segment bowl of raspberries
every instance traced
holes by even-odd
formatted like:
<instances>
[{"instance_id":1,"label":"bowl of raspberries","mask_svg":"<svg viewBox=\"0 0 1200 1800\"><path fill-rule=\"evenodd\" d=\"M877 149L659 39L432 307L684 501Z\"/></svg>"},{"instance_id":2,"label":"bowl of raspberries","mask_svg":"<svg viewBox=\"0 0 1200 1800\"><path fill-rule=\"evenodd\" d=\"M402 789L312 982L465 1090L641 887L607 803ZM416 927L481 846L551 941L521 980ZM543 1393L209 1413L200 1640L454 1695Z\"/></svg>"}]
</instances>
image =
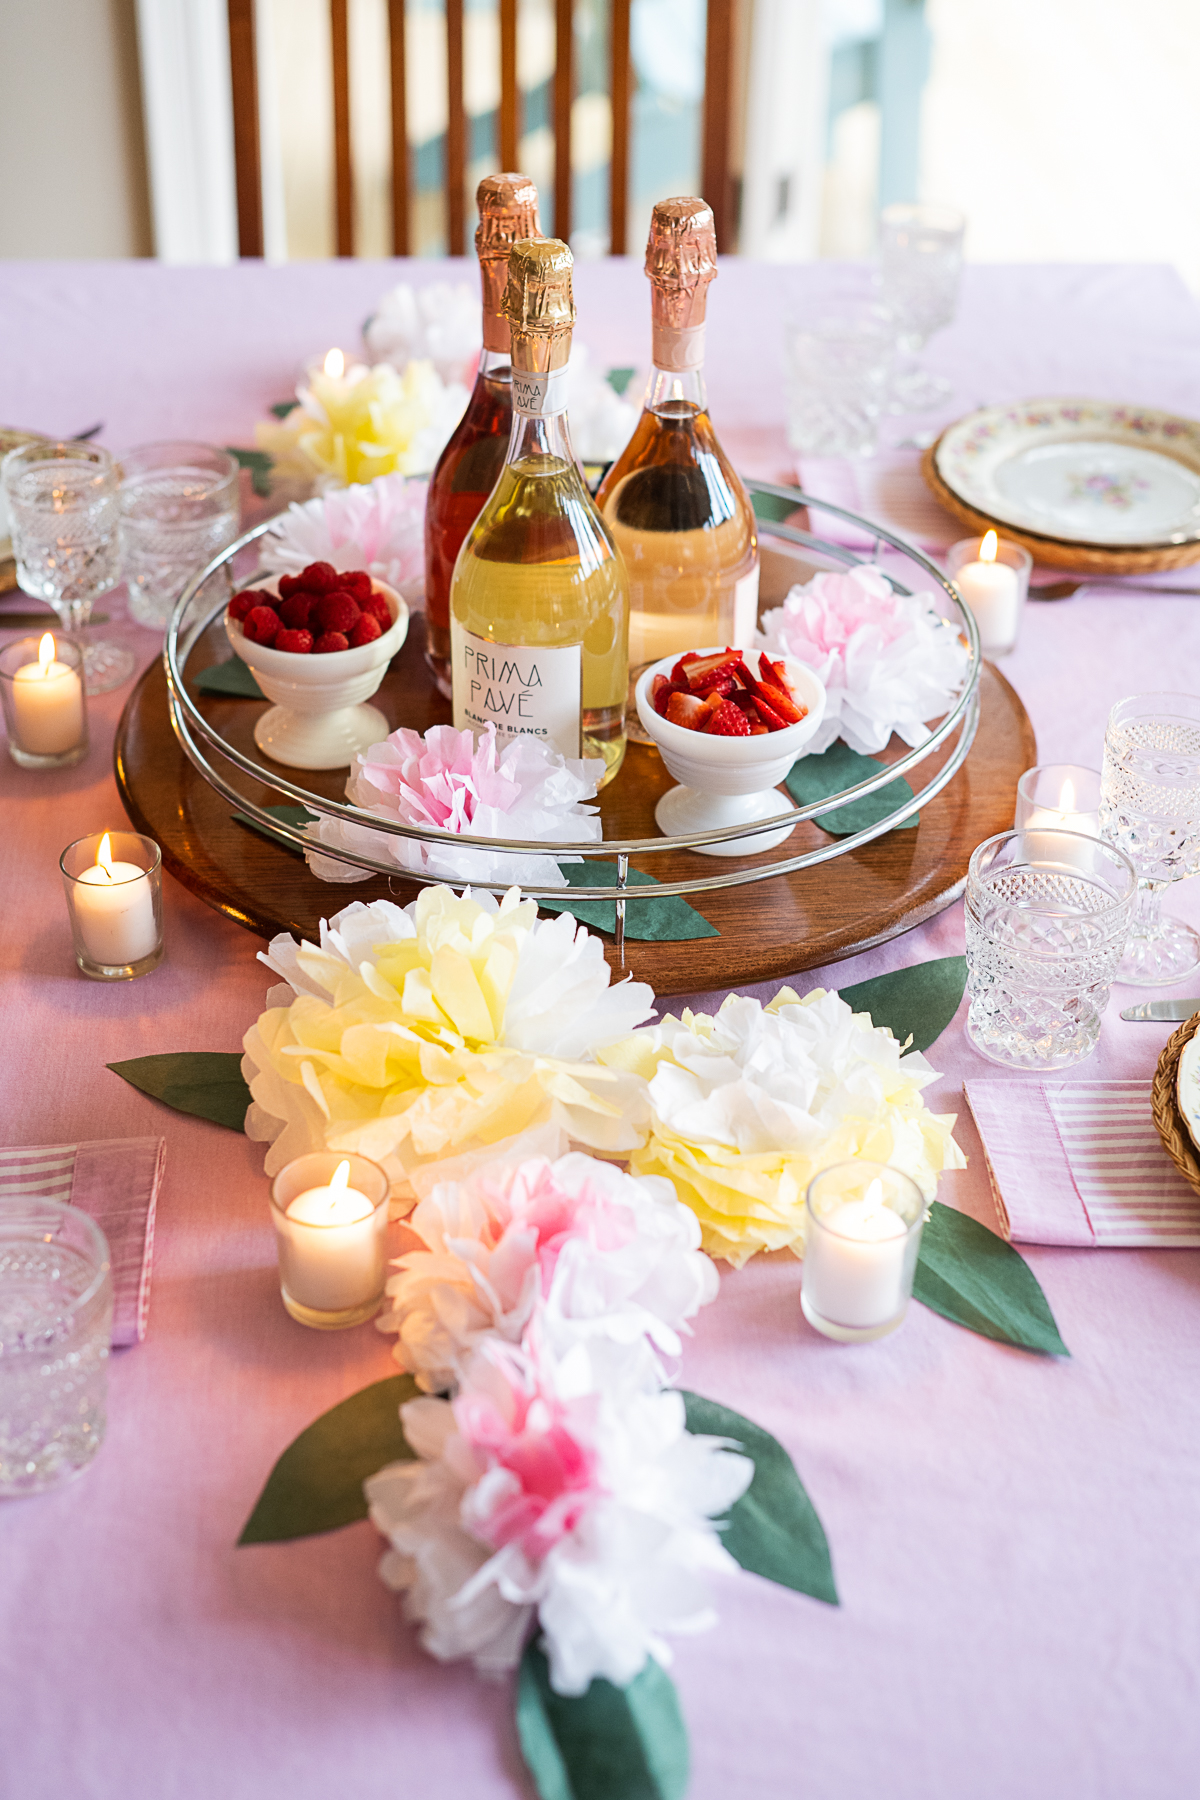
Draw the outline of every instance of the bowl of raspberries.
<instances>
[{"instance_id":1,"label":"bowl of raspberries","mask_svg":"<svg viewBox=\"0 0 1200 1800\"><path fill-rule=\"evenodd\" d=\"M792 809L787 796L776 791L821 724L825 708L825 688L812 671L801 663L726 646L695 650L654 663L642 673L634 690L639 719L679 786L666 793L656 806L655 820L665 835L676 836L718 830L775 818ZM795 825L696 848L703 854L719 856L755 854L774 848L792 834Z\"/></svg>"},{"instance_id":2,"label":"bowl of raspberries","mask_svg":"<svg viewBox=\"0 0 1200 1800\"><path fill-rule=\"evenodd\" d=\"M258 719L253 733L258 747L274 760L293 768L324 769L348 766L357 753L386 738L390 727L383 713L366 703L378 689L389 662L406 640L409 610L400 595L364 570L338 571L326 562L316 562L296 574L274 577L236 594L226 608L225 627L233 650L251 669L272 706Z\"/></svg>"}]
</instances>

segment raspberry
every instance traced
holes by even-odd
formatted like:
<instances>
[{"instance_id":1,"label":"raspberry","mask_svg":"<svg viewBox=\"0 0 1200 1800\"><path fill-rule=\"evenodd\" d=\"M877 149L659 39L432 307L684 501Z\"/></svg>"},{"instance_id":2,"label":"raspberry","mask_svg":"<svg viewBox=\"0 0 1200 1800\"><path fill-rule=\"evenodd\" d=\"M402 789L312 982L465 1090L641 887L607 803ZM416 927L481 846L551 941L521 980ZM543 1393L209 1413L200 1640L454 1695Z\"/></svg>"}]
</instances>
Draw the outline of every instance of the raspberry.
<instances>
[{"instance_id":1,"label":"raspberry","mask_svg":"<svg viewBox=\"0 0 1200 1800\"><path fill-rule=\"evenodd\" d=\"M277 585L280 598L286 599L297 593L301 592L303 588L303 583L300 577L286 574L280 577Z\"/></svg>"},{"instance_id":2,"label":"raspberry","mask_svg":"<svg viewBox=\"0 0 1200 1800\"><path fill-rule=\"evenodd\" d=\"M304 589L311 593L320 595L330 593L340 585L338 574L328 562L316 562L306 567L302 572L299 580Z\"/></svg>"},{"instance_id":3,"label":"raspberry","mask_svg":"<svg viewBox=\"0 0 1200 1800\"><path fill-rule=\"evenodd\" d=\"M323 654L343 651L349 648L348 638L342 633L337 631L326 631L316 639L312 646L313 654Z\"/></svg>"},{"instance_id":4,"label":"raspberry","mask_svg":"<svg viewBox=\"0 0 1200 1800\"><path fill-rule=\"evenodd\" d=\"M255 590L244 590L235 595L229 604L228 611L230 618L239 621L243 620L254 607L263 603L267 597Z\"/></svg>"},{"instance_id":5,"label":"raspberry","mask_svg":"<svg viewBox=\"0 0 1200 1800\"><path fill-rule=\"evenodd\" d=\"M273 643L280 629L280 621L278 616L270 606L260 604L253 607L243 621L244 636L251 642L269 645Z\"/></svg>"},{"instance_id":6,"label":"raspberry","mask_svg":"<svg viewBox=\"0 0 1200 1800\"><path fill-rule=\"evenodd\" d=\"M382 630L376 617L363 613L348 636L349 647L360 647L381 637Z\"/></svg>"},{"instance_id":7,"label":"raspberry","mask_svg":"<svg viewBox=\"0 0 1200 1800\"><path fill-rule=\"evenodd\" d=\"M348 633L359 620L360 610L356 601L349 595L343 592L336 592L316 601L312 608L310 622L325 632L341 632Z\"/></svg>"},{"instance_id":8,"label":"raspberry","mask_svg":"<svg viewBox=\"0 0 1200 1800\"><path fill-rule=\"evenodd\" d=\"M710 717L707 724L704 728L707 734L714 735L747 736L751 734L751 728L745 715L735 703L725 700Z\"/></svg>"},{"instance_id":9,"label":"raspberry","mask_svg":"<svg viewBox=\"0 0 1200 1800\"><path fill-rule=\"evenodd\" d=\"M302 591L284 599L279 609L279 615L284 625L291 630L305 629L309 626L310 613L315 602L313 596Z\"/></svg>"},{"instance_id":10,"label":"raspberry","mask_svg":"<svg viewBox=\"0 0 1200 1800\"><path fill-rule=\"evenodd\" d=\"M343 572L340 577L340 587L349 592L363 605L371 598L373 593L372 578L366 570L358 570L350 572Z\"/></svg>"},{"instance_id":11,"label":"raspberry","mask_svg":"<svg viewBox=\"0 0 1200 1800\"><path fill-rule=\"evenodd\" d=\"M279 650L297 654L308 654L313 650L314 640L311 632L306 629L283 629L278 633L273 646Z\"/></svg>"},{"instance_id":12,"label":"raspberry","mask_svg":"<svg viewBox=\"0 0 1200 1800\"><path fill-rule=\"evenodd\" d=\"M375 618L385 632L394 622L389 604L382 594L373 593L360 603L363 615Z\"/></svg>"}]
</instances>

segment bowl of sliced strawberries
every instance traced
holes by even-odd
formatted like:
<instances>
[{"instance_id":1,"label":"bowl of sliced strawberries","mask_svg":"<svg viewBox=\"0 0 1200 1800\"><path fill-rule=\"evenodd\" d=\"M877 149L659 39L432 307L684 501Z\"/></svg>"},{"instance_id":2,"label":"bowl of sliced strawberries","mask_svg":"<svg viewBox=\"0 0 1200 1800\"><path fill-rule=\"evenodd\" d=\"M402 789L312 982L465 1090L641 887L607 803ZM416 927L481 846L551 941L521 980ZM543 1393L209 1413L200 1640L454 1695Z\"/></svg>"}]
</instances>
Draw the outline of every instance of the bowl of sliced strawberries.
<instances>
[{"instance_id":1,"label":"bowl of sliced strawberries","mask_svg":"<svg viewBox=\"0 0 1200 1800\"><path fill-rule=\"evenodd\" d=\"M388 665L406 639L409 616L407 604L395 590L363 571L337 571L322 561L300 572L264 581L235 595L226 610L225 627L233 651L252 669L262 691L275 704L257 720L253 734L260 750L287 767L326 769L349 766L356 754L387 737L389 726L383 712L364 703L377 691Z\"/></svg>"},{"instance_id":2,"label":"bowl of sliced strawberries","mask_svg":"<svg viewBox=\"0 0 1200 1800\"><path fill-rule=\"evenodd\" d=\"M826 690L810 669L793 660L726 647L701 649L651 665L640 677L635 692L639 719L679 785L659 801L655 819L666 835L691 835L779 817L790 809L790 802L776 790L823 721ZM770 849L787 839L795 825L785 825L776 830L697 848L710 855L745 855Z\"/></svg>"}]
</instances>

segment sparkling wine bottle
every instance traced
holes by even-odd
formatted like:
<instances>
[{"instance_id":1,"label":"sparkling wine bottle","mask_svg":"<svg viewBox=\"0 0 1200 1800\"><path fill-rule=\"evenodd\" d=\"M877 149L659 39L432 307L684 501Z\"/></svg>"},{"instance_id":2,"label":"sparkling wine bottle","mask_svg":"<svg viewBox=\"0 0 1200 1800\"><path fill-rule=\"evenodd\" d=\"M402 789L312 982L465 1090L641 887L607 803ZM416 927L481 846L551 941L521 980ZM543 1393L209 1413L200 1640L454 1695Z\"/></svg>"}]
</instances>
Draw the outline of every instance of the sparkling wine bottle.
<instances>
[{"instance_id":1,"label":"sparkling wine bottle","mask_svg":"<svg viewBox=\"0 0 1200 1800\"><path fill-rule=\"evenodd\" d=\"M483 345L476 382L467 409L440 456L430 482L425 523L426 609L426 659L443 694L451 694L449 611L450 585L459 549L498 479L508 446L512 419L511 396L510 330L501 308L510 251L514 243L540 235L536 187L525 175L502 172L485 178L476 190L479 221L475 236L483 289Z\"/></svg>"},{"instance_id":2,"label":"sparkling wine bottle","mask_svg":"<svg viewBox=\"0 0 1200 1800\"><path fill-rule=\"evenodd\" d=\"M750 645L757 621L759 566L754 515L748 496L722 450L709 418L702 374L707 286L717 273L713 212L701 198L676 198L659 202L653 209L645 269L652 286L653 362L639 426L602 483L596 499L628 570L631 594L630 659L634 672L666 655L711 645Z\"/></svg>"},{"instance_id":3,"label":"sparkling wine bottle","mask_svg":"<svg viewBox=\"0 0 1200 1800\"><path fill-rule=\"evenodd\" d=\"M547 743L569 757L603 757L606 782L616 774L624 754L629 600L627 574L573 456L566 423L566 369L574 320L571 252L558 240L535 239L514 246L503 308L512 332L512 432L501 477L462 546L451 583L450 628L455 726L481 728L494 721L502 742L523 734Z\"/></svg>"}]
</instances>

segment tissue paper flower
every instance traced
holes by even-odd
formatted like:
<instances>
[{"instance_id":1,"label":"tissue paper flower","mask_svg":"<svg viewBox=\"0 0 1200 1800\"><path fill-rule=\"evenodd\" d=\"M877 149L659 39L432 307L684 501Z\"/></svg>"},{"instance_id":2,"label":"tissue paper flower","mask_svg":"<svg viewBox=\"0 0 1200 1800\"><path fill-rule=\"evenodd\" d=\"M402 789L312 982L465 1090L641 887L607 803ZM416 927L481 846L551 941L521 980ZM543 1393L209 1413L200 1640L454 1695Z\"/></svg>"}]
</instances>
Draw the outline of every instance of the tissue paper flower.
<instances>
[{"instance_id":1,"label":"tissue paper flower","mask_svg":"<svg viewBox=\"0 0 1200 1800\"><path fill-rule=\"evenodd\" d=\"M463 1181L441 1183L418 1204L406 1223L426 1247L401 1256L386 1287L392 1310L377 1321L379 1329L399 1333L394 1358L429 1393L451 1390L469 1354L489 1333L518 1343L537 1308L544 1338L559 1356L578 1341L602 1337L622 1345L645 1339L660 1353L678 1356L685 1322L717 1295L718 1279L713 1263L699 1250L700 1232L695 1215L678 1201L669 1182L650 1177L639 1181L587 1155L569 1154L552 1162L543 1157L504 1166L492 1162Z\"/></svg>"},{"instance_id":2,"label":"tissue paper flower","mask_svg":"<svg viewBox=\"0 0 1200 1800\"><path fill-rule=\"evenodd\" d=\"M929 1113L919 1094L937 1075L919 1052L906 1055L886 1027L873 1027L869 1013L856 1014L836 993L817 989L801 1000L786 987L766 1009L751 997L729 996L715 1016L683 1012L610 1053L615 1061L648 1075L652 1118L649 1140L629 1158L634 1174L666 1176L700 1220L704 1249L740 1268L755 1251L788 1248L803 1255L806 1188L821 1168L860 1156L901 1168L932 1200L939 1171L966 1166L952 1133L956 1116Z\"/></svg>"},{"instance_id":3,"label":"tissue paper flower","mask_svg":"<svg viewBox=\"0 0 1200 1800\"><path fill-rule=\"evenodd\" d=\"M469 1654L480 1669L496 1672L515 1667L535 1608L555 1691L579 1696L597 1676L625 1687L652 1656L669 1661L663 1631L696 1632L714 1623L704 1576L736 1567L711 1522L739 1499L752 1478L753 1464L721 1441L687 1433L681 1394L645 1391L637 1354L616 1359L581 1341L558 1359L534 1331L521 1349L491 1337L467 1363L456 1400L418 1399L400 1409L405 1433L419 1460L391 1464L365 1483L372 1521L392 1543L379 1571L386 1583L404 1593L407 1617L420 1624L423 1646L442 1661Z\"/></svg>"},{"instance_id":4,"label":"tissue paper flower","mask_svg":"<svg viewBox=\"0 0 1200 1800\"><path fill-rule=\"evenodd\" d=\"M264 559L281 572L298 573L313 562L325 561L339 571L366 568L374 577L400 591L411 606L422 598L424 578L424 521L428 482L408 480L397 472L342 490L334 490L303 504L294 503L272 522L262 544Z\"/></svg>"},{"instance_id":5,"label":"tissue paper flower","mask_svg":"<svg viewBox=\"0 0 1200 1800\"><path fill-rule=\"evenodd\" d=\"M825 719L808 747L808 754L819 754L840 736L856 752L873 754L884 748L894 732L914 748L930 736L925 720L942 716L960 693L969 668L969 652L955 625L937 614L933 594L901 595L893 592L883 573L873 566L859 566L840 573L820 573L805 585L793 587L782 605L764 614L757 644L771 655L788 654L810 667L826 687Z\"/></svg>"},{"instance_id":6,"label":"tissue paper flower","mask_svg":"<svg viewBox=\"0 0 1200 1800\"><path fill-rule=\"evenodd\" d=\"M374 363L387 363L402 373L412 361L430 360L444 383L473 384L482 341L479 291L464 284L436 281L417 288L402 282L385 294L364 328L364 338Z\"/></svg>"},{"instance_id":7,"label":"tissue paper flower","mask_svg":"<svg viewBox=\"0 0 1200 1800\"><path fill-rule=\"evenodd\" d=\"M452 832L545 843L600 841L602 828L594 808L579 804L592 798L605 769L602 759L567 760L551 747L529 737L512 740L498 753L495 726L490 724L477 740L473 732L439 725L423 736L404 727L356 758L346 789L347 798L363 811L402 823ZM414 872L463 881L563 887L567 882L554 856L508 854L389 836L364 825L323 817L306 832L315 844L351 848ZM309 850L306 858L312 872L324 880L350 882L370 879L370 872Z\"/></svg>"},{"instance_id":8,"label":"tissue paper flower","mask_svg":"<svg viewBox=\"0 0 1200 1800\"><path fill-rule=\"evenodd\" d=\"M288 984L269 993L267 1008L244 1038L243 1070L253 1095L245 1133L270 1145L265 1164L268 1175L310 1149L355 1151L385 1167L398 1197L411 1196L408 1173L430 1163L493 1146L545 1123L559 1125L575 1143L620 1156L642 1141L648 1117L645 1084L638 1075L600 1065L595 1055L650 1015L654 1001L650 987L628 981L612 987L601 943L567 914L539 922L536 905L512 888L499 903L492 896L435 887L403 909L389 902L355 903L321 926L319 947L279 935L261 959Z\"/></svg>"},{"instance_id":9,"label":"tissue paper flower","mask_svg":"<svg viewBox=\"0 0 1200 1800\"><path fill-rule=\"evenodd\" d=\"M406 475L429 474L465 408L469 395L465 386L444 384L429 361L410 362L402 375L385 363L370 369L357 364L338 377L315 370L296 391L299 404L281 421L261 421L256 427L256 444L271 455L280 474L319 479L325 486L344 487L397 471Z\"/></svg>"},{"instance_id":10,"label":"tissue paper flower","mask_svg":"<svg viewBox=\"0 0 1200 1800\"><path fill-rule=\"evenodd\" d=\"M606 376L593 368L589 351L583 343L573 343L568 364L568 414L572 445L582 463L610 463L620 455L638 423L639 409L618 395Z\"/></svg>"}]
</instances>

